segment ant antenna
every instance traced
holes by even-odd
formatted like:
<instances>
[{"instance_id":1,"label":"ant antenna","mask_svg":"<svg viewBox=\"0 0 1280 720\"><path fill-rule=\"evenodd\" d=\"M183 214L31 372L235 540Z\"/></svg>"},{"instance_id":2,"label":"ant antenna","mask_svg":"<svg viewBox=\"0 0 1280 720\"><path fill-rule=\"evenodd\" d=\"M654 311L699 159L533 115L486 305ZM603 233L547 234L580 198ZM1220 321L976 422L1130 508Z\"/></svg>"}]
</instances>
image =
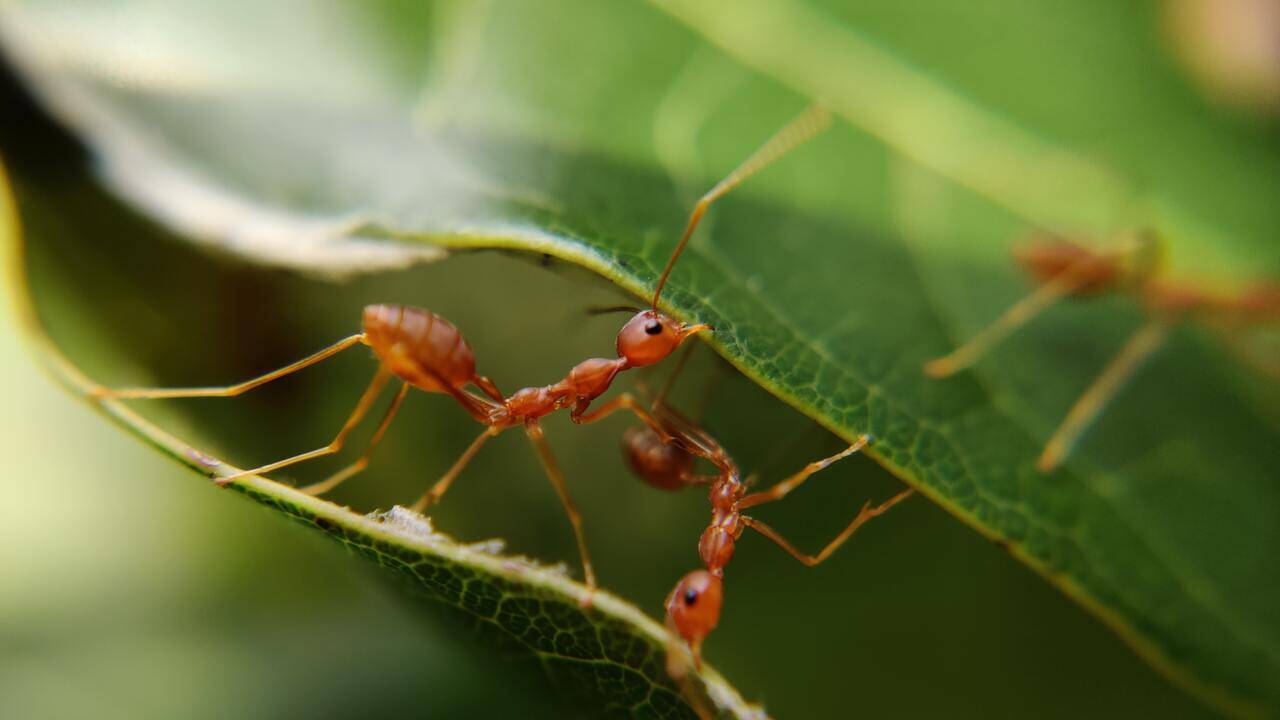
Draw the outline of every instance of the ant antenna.
<instances>
[{"instance_id":1,"label":"ant antenna","mask_svg":"<svg viewBox=\"0 0 1280 720\"><path fill-rule=\"evenodd\" d=\"M753 175L830 125L830 113L822 104L813 104L780 130L741 164L718 183L696 203L683 234L666 265L656 285L651 305L653 310L657 311L659 298L673 266L685 247L703 215L711 204Z\"/></svg>"},{"instance_id":2,"label":"ant antenna","mask_svg":"<svg viewBox=\"0 0 1280 720\"><path fill-rule=\"evenodd\" d=\"M616 306L589 306L584 311L586 315L594 316L615 313L626 312L634 314L640 311L640 308L632 305L618 305Z\"/></svg>"}]
</instances>

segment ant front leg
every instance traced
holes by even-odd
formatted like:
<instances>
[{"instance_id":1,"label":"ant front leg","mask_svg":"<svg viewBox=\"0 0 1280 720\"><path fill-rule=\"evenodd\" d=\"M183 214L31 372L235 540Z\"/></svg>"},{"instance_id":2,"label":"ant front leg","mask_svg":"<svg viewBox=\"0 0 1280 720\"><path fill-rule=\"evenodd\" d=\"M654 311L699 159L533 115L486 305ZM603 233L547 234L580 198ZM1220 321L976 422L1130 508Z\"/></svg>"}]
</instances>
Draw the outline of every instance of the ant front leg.
<instances>
[{"instance_id":1,"label":"ant front leg","mask_svg":"<svg viewBox=\"0 0 1280 720\"><path fill-rule=\"evenodd\" d=\"M411 386L403 383L394 398L372 436L364 452L357 460L323 481L301 488L302 492L314 495L320 495L328 492L367 467L374 451L385 434L390 424L398 412Z\"/></svg>"},{"instance_id":2,"label":"ant front leg","mask_svg":"<svg viewBox=\"0 0 1280 720\"><path fill-rule=\"evenodd\" d=\"M664 425L657 420L629 393L622 394L588 413L586 404L578 404L571 413L571 420L577 424L587 424L599 421L621 409L625 409L630 411L657 433L664 443L672 442L673 436Z\"/></svg>"},{"instance_id":3,"label":"ant front leg","mask_svg":"<svg viewBox=\"0 0 1280 720\"><path fill-rule=\"evenodd\" d=\"M743 497L738 504L739 510L778 500L784 497L815 473L846 457L859 451L874 439L870 434L864 434L854 443L844 450L832 456L810 463L803 469L766 490Z\"/></svg>"},{"instance_id":4,"label":"ant front leg","mask_svg":"<svg viewBox=\"0 0 1280 720\"><path fill-rule=\"evenodd\" d=\"M845 529L815 556L803 553L771 527L760 521L745 515L741 516L742 522L772 541L798 561L809 567L815 566L826 560L864 524L871 519L885 513L895 505L909 497L914 492L914 488L908 488L883 503L873 507L869 500Z\"/></svg>"}]
</instances>

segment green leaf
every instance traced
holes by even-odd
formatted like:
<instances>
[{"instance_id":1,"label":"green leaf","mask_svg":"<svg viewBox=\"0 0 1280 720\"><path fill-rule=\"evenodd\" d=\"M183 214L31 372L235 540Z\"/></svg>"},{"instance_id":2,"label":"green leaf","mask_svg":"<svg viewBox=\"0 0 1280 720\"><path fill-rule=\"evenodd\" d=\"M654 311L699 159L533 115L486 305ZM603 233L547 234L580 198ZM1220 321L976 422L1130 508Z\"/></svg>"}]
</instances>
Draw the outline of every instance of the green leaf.
<instances>
[{"instance_id":1,"label":"green leaf","mask_svg":"<svg viewBox=\"0 0 1280 720\"><path fill-rule=\"evenodd\" d=\"M705 664L684 683L674 681L667 671L668 635L664 628L628 602L600 589L589 594L586 587L570 579L562 566L546 566L523 557L502 555L492 542L464 545L434 530L429 519L402 507L363 515L259 476L249 476L227 486L303 525L326 534L356 554L372 560L415 595L446 605L499 643L535 657L551 677L597 713L642 718L697 718L699 709L717 708L717 717L766 718L763 709L749 704L712 668ZM18 212L5 170L0 165L0 236L16 319L45 369L57 382L137 438L202 475L214 478L235 471L231 466L188 445L116 400L93 400L90 394L96 386L48 338L28 293Z\"/></svg>"},{"instance_id":2,"label":"green leaf","mask_svg":"<svg viewBox=\"0 0 1280 720\"><path fill-rule=\"evenodd\" d=\"M639 296L648 293L694 198L811 99L824 98L844 123L725 200L678 267L664 302L681 317L713 323L715 349L756 382L848 440L867 430L881 438L873 453L891 471L1030 565L1115 630L1146 659L1210 703L1232 712L1280 712L1280 567L1270 559L1280 525L1280 434L1275 389L1240 368L1207 334L1185 327L1116 401L1062 471L1046 478L1031 467L1041 445L1069 406L1142 320L1132 304L1116 299L1058 308L1006 343L971 373L945 382L925 380L920 365L966 339L1025 291L1006 259L1010 241L1033 227L1105 237L1134 226L1157 228L1169 241L1172 274L1226 285L1280 270L1280 208L1269 189L1280 164L1275 133L1220 115L1192 93L1160 46L1154 9L1107 2L1008 2L945 8L922 2L837 6L753 0L726 13L710 4L664 0L656 8L567 1L524 6L379 4L323 11L306 3L248 14L143 3L58 13L58 3L10 3L0 14L6 46L48 105L89 143L114 189L186 236L254 260L338 275L438 257L441 248L507 248L556 256L589 268Z\"/></svg>"}]
</instances>

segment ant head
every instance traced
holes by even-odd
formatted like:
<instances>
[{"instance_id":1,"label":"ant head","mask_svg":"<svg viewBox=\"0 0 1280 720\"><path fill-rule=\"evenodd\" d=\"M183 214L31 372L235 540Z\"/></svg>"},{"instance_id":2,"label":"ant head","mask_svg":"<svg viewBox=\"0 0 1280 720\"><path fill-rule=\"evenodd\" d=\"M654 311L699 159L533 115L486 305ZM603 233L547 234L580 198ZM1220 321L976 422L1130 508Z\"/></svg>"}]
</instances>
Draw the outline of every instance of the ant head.
<instances>
[{"instance_id":1,"label":"ant head","mask_svg":"<svg viewBox=\"0 0 1280 720\"><path fill-rule=\"evenodd\" d=\"M669 355L688 337L702 330L712 330L711 326L703 324L688 326L652 309L647 309L639 312L630 319L619 332L616 346L618 355L626 359L631 367L643 367L659 362Z\"/></svg>"},{"instance_id":2,"label":"ant head","mask_svg":"<svg viewBox=\"0 0 1280 720\"><path fill-rule=\"evenodd\" d=\"M694 656L695 662L700 662L700 650L702 641L718 623L722 602L722 580L702 569L687 573L677 584L668 599L666 605L668 621L689 645Z\"/></svg>"}]
</instances>

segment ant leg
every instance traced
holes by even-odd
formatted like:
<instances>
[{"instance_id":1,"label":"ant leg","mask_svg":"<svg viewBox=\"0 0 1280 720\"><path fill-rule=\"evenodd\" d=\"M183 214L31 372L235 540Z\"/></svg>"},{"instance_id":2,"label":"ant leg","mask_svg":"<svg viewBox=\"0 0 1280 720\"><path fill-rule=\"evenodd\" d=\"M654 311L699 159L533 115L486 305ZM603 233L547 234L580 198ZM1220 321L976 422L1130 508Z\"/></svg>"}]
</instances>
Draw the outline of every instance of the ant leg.
<instances>
[{"instance_id":1,"label":"ant leg","mask_svg":"<svg viewBox=\"0 0 1280 720\"><path fill-rule=\"evenodd\" d=\"M630 410L652 430L663 444L674 444L688 452L708 460L723 472L736 472L736 468L721 446L703 429L670 407L659 408L663 421L657 419L642 407L630 393L624 393L589 413L571 414L571 419L577 424L586 424L600 420L618 410L624 408ZM716 476L693 476L687 484L709 484L715 481Z\"/></svg>"},{"instance_id":2,"label":"ant leg","mask_svg":"<svg viewBox=\"0 0 1280 720\"><path fill-rule=\"evenodd\" d=\"M313 495L320 495L326 493L367 467L374 451L397 413L411 386L403 382L372 436L365 451L356 461L322 481L301 488L302 492Z\"/></svg>"},{"instance_id":3,"label":"ant leg","mask_svg":"<svg viewBox=\"0 0 1280 720\"><path fill-rule=\"evenodd\" d=\"M756 173L815 135L830 124L830 115L824 106L816 104L809 107L780 130L742 163L699 199L692 212L681 238L668 261L655 287L652 305L657 310L657 301L673 266L689 240L703 215L713 203Z\"/></svg>"},{"instance_id":4,"label":"ant leg","mask_svg":"<svg viewBox=\"0 0 1280 720\"><path fill-rule=\"evenodd\" d=\"M326 359L365 340L365 335L361 333L346 338L310 356L281 368L244 382L227 386L188 388L122 388L114 389L102 387L94 388L90 394L96 398L134 399L185 398L198 397L233 397Z\"/></svg>"},{"instance_id":5,"label":"ant leg","mask_svg":"<svg viewBox=\"0 0 1280 720\"><path fill-rule=\"evenodd\" d=\"M649 412L643 408L633 395L629 393L622 393L617 397L588 412L579 412L576 408L571 414L571 420L577 424L589 424L603 419L620 409L626 409L632 412L642 421L657 433L664 443L670 442L673 436L667 427L654 418Z\"/></svg>"},{"instance_id":6,"label":"ant leg","mask_svg":"<svg viewBox=\"0 0 1280 720\"><path fill-rule=\"evenodd\" d=\"M931 378L945 378L973 365L986 351L1055 303L1087 284L1090 278L1090 271L1096 267L1096 259L1088 258L1066 269L1008 308L993 322L965 343L948 354L924 363L924 373Z\"/></svg>"},{"instance_id":7,"label":"ant leg","mask_svg":"<svg viewBox=\"0 0 1280 720\"><path fill-rule=\"evenodd\" d=\"M1123 384L1154 352L1160 348L1167 337L1170 326L1165 322L1153 319L1134 333L1121 351L1112 359L1085 393L1078 399L1047 443L1037 461L1036 466L1039 471L1047 473L1055 469L1067 456L1092 421L1096 419Z\"/></svg>"},{"instance_id":8,"label":"ant leg","mask_svg":"<svg viewBox=\"0 0 1280 720\"><path fill-rule=\"evenodd\" d=\"M708 460L723 471L732 466L732 462L716 441L705 431L670 408L660 408L661 414L673 424L661 422L642 407L631 393L624 393L592 411L579 414L576 408L570 419L577 424L586 424L598 421L621 409L628 409L653 430L663 444L676 444L684 449ZM693 484L705 484L714 481L714 476L700 476ZM677 422L685 427L676 427Z\"/></svg>"},{"instance_id":9,"label":"ant leg","mask_svg":"<svg viewBox=\"0 0 1280 720\"><path fill-rule=\"evenodd\" d=\"M798 472L772 486L767 490L745 496L739 501L738 508L743 509L778 500L784 497L815 473L844 458L857 452L867 445L873 438L869 435L863 435L854 443L842 451L829 457L810 463Z\"/></svg>"},{"instance_id":10,"label":"ant leg","mask_svg":"<svg viewBox=\"0 0 1280 720\"><path fill-rule=\"evenodd\" d=\"M489 426L473 441L449 470L426 492L412 505L411 509L421 513L425 511L428 506L436 504L458 476L474 457L487 440L499 434L504 429L496 426Z\"/></svg>"},{"instance_id":11,"label":"ant leg","mask_svg":"<svg viewBox=\"0 0 1280 720\"><path fill-rule=\"evenodd\" d=\"M533 444L552 485L560 499L573 528L579 549L584 572L585 583L589 593L583 601L584 606L590 603L590 594L597 586L594 571L591 564L583 531L581 517L568 493L564 477L541 428L537 422L531 422L525 425L526 432Z\"/></svg>"},{"instance_id":12,"label":"ant leg","mask_svg":"<svg viewBox=\"0 0 1280 720\"><path fill-rule=\"evenodd\" d=\"M1014 304L993 322L952 353L925 363L924 374L934 378L944 378L969 367L993 346L1063 297L1075 294L1097 279L1096 272L1127 260L1127 282L1138 286L1144 283L1157 271L1161 248L1159 238L1146 230L1124 234L1114 248L1104 252L1085 252L1083 256L1043 282L1040 287Z\"/></svg>"},{"instance_id":13,"label":"ant leg","mask_svg":"<svg viewBox=\"0 0 1280 720\"><path fill-rule=\"evenodd\" d=\"M332 441L326 446L259 467L241 471L232 475L217 478L215 482L220 485L225 485L239 478L251 475L259 475L308 460L338 452L342 447L347 437L367 412L390 377L390 373L385 366L380 365L373 379L361 397L349 418Z\"/></svg>"},{"instance_id":14,"label":"ant leg","mask_svg":"<svg viewBox=\"0 0 1280 720\"><path fill-rule=\"evenodd\" d=\"M816 555L809 555L800 551L771 527L753 518L744 515L740 517L744 524L771 540L798 561L810 567L815 566L827 559L837 549L852 536L857 529L869 520L886 512L895 505L913 494L914 488L908 488L881 504L873 507L868 500L850 524L844 530Z\"/></svg>"}]
</instances>

